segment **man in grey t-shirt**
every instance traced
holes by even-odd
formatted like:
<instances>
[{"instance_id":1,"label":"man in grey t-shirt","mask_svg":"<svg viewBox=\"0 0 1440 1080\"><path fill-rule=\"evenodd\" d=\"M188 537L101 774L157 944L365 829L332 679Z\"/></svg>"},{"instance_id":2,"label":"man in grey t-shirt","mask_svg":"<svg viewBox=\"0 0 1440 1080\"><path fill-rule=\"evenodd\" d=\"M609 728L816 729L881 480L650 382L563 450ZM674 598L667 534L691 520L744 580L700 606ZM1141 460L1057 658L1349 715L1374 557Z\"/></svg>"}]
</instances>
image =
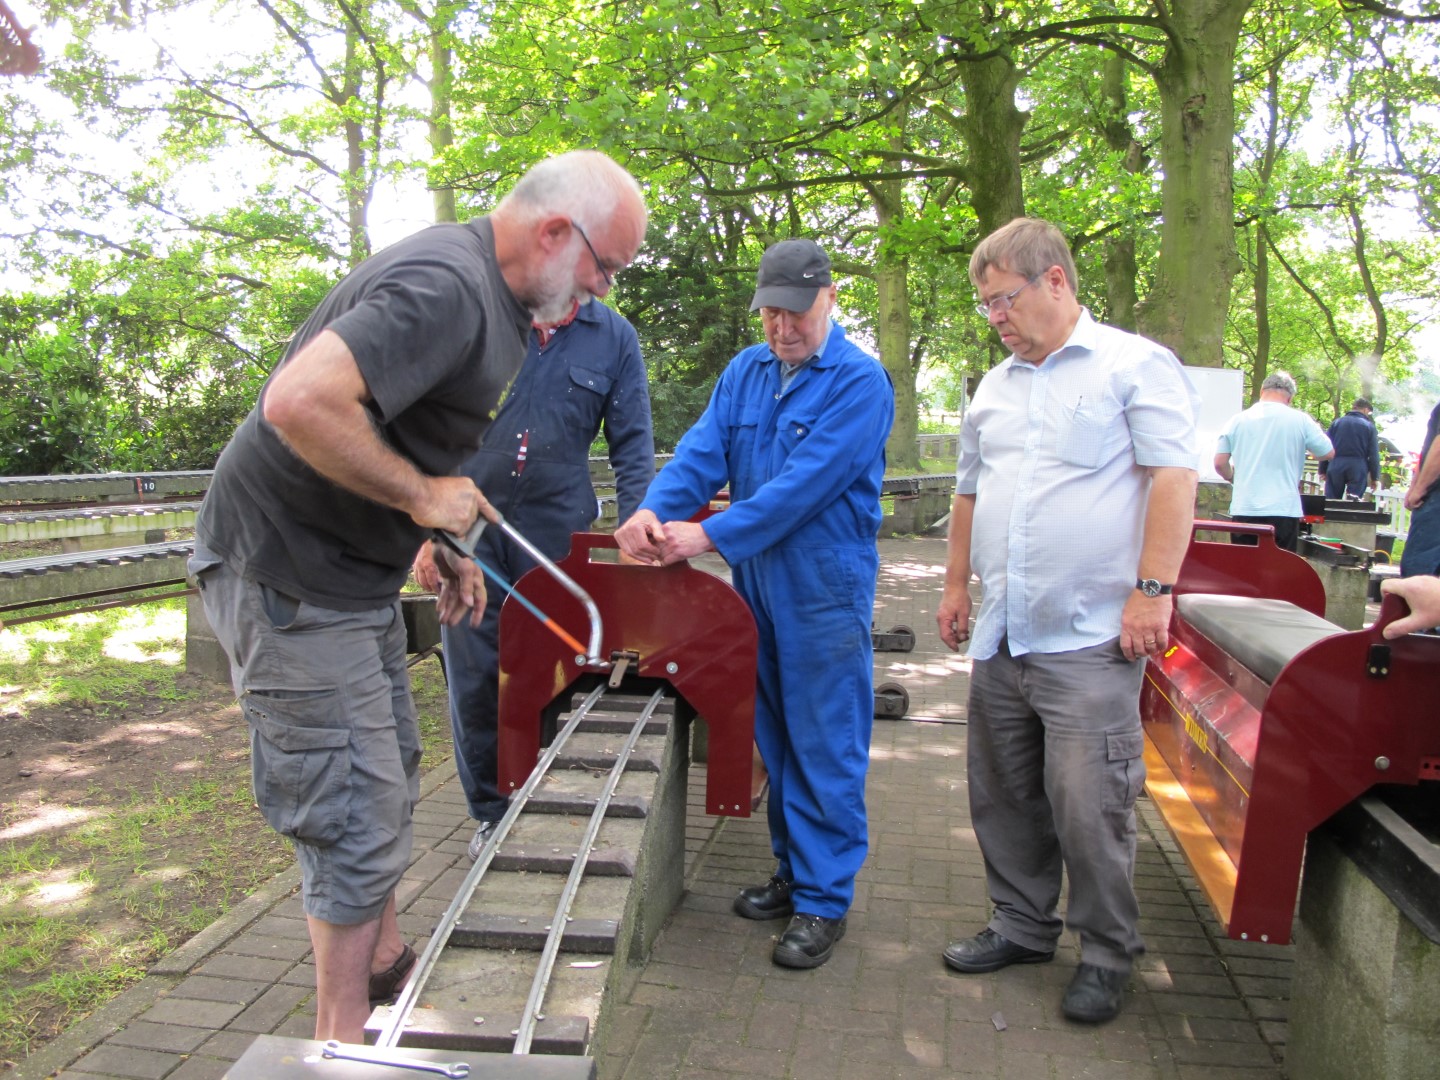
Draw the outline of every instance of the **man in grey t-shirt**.
<instances>
[{"instance_id":1,"label":"man in grey t-shirt","mask_svg":"<svg viewBox=\"0 0 1440 1080\"><path fill-rule=\"evenodd\" d=\"M396 925L394 891L411 855L411 808L418 795L419 739L407 674L398 593L420 544L433 528L466 533L485 504L482 491L454 470L477 448L501 397L523 360L531 320L551 321L610 289L613 273L633 260L645 233L646 209L636 181L607 156L579 150L539 163L486 217L465 225L436 225L373 256L345 276L306 322L219 461L197 524L193 571L202 590L207 615L231 662L233 683L250 727L255 798L270 825L295 843L317 973L316 1038L359 1043L373 1003L392 999L416 961ZM478 625L486 600L482 576L473 562L442 556L439 610L443 622Z\"/></svg>"}]
</instances>

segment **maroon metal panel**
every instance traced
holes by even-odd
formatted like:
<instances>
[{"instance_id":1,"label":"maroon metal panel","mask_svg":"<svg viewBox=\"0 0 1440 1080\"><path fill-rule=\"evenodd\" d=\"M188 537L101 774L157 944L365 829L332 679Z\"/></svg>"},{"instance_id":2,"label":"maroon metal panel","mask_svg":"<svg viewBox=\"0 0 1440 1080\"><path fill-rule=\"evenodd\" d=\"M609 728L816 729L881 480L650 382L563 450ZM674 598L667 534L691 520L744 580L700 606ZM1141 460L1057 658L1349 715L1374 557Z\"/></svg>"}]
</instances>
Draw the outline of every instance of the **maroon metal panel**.
<instances>
[{"instance_id":1,"label":"maroon metal panel","mask_svg":"<svg viewBox=\"0 0 1440 1080\"><path fill-rule=\"evenodd\" d=\"M1275 546L1273 529L1269 526L1223 521L1200 520L1194 523L1193 529L1259 536L1258 546L1236 545L1192 539L1174 589L1175 596L1190 592L1285 600L1322 617L1325 612L1325 596L1323 583L1304 558Z\"/></svg>"},{"instance_id":2,"label":"maroon metal panel","mask_svg":"<svg viewBox=\"0 0 1440 1080\"><path fill-rule=\"evenodd\" d=\"M1232 861L1239 861L1250 797L1255 746L1261 713L1183 641L1177 641L1159 662L1147 663L1141 706L1144 731L1186 791L1192 803Z\"/></svg>"},{"instance_id":3,"label":"maroon metal panel","mask_svg":"<svg viewBox=\"0 0 1440 1080\"><path fill-rule=\"evenodd\" d=\"M1269 687L1176 614L1171 623L1172 646L1159 661L1149 661L1140 699L1145 733L1212 835L1185 853L1194 865L1215 866L1215 846L1234 862L1233 896L1217 896L1229 937L1283 944L1289 941L1307 833L1377 783L1410 784L1437 779L1440 736L1440 638L1412 634L1392 642L1383 639L1382 628L1404 613L1404 602L1388 595L1373 627L1327 638L1299 652ZM1199 520L1194 529L1252 533L1261 537L1258 548L1192 540L1175 590L1283 600L1323 615L1325 590L1307 561L1275 547L1269 527Z\"/></svg>"},{"instance_id":4,"label":"maroon metal panel","mask_svg":"<svg viewBox=\"0 0 1440 1080\"><path fill-rule=\"evenodd\" d=\"M1440 753L1440 638L1413 634L1387 642L1380 630L1406 612L1404 602L1388 594L1373 627L1324 639L1297 655L1273 684L1260 725L1248 819L1241 855L1229 937L1288 943L1307 833L1377 783L1416 784L1423 776L1423 761ZM1389 648L1385 675L1371 674L1372 647Z\"/></svg>"},{"instance_id":5,"label":"maroon metal panel","mask_svg":"<svg viewBox=\"0 0 1440 1080\"><path fill-rule=\"evenodd\" d=\"M640 676L666 682L707 721L709 732L706 807L708 813L749 817L757 642L755 621L744 601L724 580L683 563L661 568L592 560L592 552L616 547L612 536L580 532L573 537L570 554L558 565L590 594L600 611L602 624L601 656L627 650L640 656L632 670ZM595 672L577 663L575 654L518 603L507 601L500 613L499 780L502 792L519 788L534 767L539 751L543 712L582 677ZM581 637L587 622L582 605L539 567L515 582L519 592L559 624Z\"/></svg>"}]
</instances>

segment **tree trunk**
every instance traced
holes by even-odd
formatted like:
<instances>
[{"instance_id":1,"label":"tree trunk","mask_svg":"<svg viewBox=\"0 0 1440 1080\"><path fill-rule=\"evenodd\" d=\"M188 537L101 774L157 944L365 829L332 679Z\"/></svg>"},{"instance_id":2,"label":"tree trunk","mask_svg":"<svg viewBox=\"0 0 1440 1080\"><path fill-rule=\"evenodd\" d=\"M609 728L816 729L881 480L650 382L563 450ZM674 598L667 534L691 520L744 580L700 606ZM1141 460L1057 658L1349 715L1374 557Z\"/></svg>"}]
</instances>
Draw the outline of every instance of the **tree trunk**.
<instances>
[{"instance_id":1,"label":"tree trunk","mask_svg":"<svg viewBox=\"0 0 1440 1080\"><path fill-rule=\"evenodd\" d=\"M1254 276L1254 307L1256 322L1256 343L1251 382L1251 402L1258 400L1261 386L1267 376L1271 350L1272 334L1269 313L1270 272L1269 263L1269 251L1271 242L1268 227L1263 220L1256 225L1256 242Z\"/></svg>"},{"instance_id":2,"label":"tree trunk","mask_svg":"<svg viewBox=\"0 0 1440 1080\"><path fill-rule=\"evenodd\" d=\"M371 188L368 176L364 128L351 113L359 99L360 78L359 74L360 62L357 56L359 41L354 27L347 24L346 37L346 55L344 81L334 103L344 117L343 125L347 156L346 167L343 179L345 195L349 238L349 261L352 268L364 261L371 253L367 222Z\"/></svg>"},{"instance_id":3,"label":"tree trunk","mask_svg":"<svg viewBox=\"0 0 1440 1080\"><path fill-rule=\"evenodd\" d=\"M910 362L911 313L908 298L908 261L904 259L882 259L875 270L878 301L877 322L877 342L882 361L891 375L895 392L895 419L887 446L887 458L891 467L905 471L913 471L919 468L917 440L918 418L915 372Z\"/></svg>"},{"instance_id":4,"label":"tree trunk","mask_svg":"<svg viewBox=\"0 0 1440 1080\"><path fill-rule=\"evenodd\" d=\"M998 56L982 61L961 63L961 81L965 97L965 113L961 127L969 163L971 204L976 214L979 234L982 238L1025 212L1020 153L1020 138L1028 116L1015 106L1015 95L1020 76L1009 56Z\"/></svg>"},{"instance_id":5,"label":"tree trunk","mask_svg":"<svg viewBox=\"0 0 1440 1080\"><path fill-rule=\"evenodd\" d=\"M1105 53L1102 88L1103 106L1100 128L1108 146L1123 155L1123 168L1132 175L1148 170L1149 160L1133 133L1129 120L1127 77L1129 66L1124 58L1114 53ZM1136 281L1138 269L1134 231L1127 226L1113 234L1105 241L1103 262L1106 292L1106 322L1132 332L1137 329L1138 295Z\"/></svg>"},{"instance_id":6,"label":"tree trunk","mask_svg":"<svg viewBox=\"0 0 1440 1080\"><path fill-rule=\"evenodd\" d=\"M1216 367L1222 364L1222 346L1231 283L1238 269L1233 206L1234 64L1240 26L1253 0L1189 0L1160 11L1170 38L1165 57L1156 74L1162 117L1161 148L1163 220L1156 281L1149 297L1139 306L1138 321L1143 332L1173 349L1185 364Z\"/></svg>"},{"instance_id":7,"label":"tree trunk","mask_svg":"<svg viewBox=\"0 0 1440 1080\"><path fill-rule=\"evenodd\" d=\"M428 122L429 140L433 160L441 158L454 142L453 120L451 115L453 66L452 52L440 31L432 29L430 33L431 78L430 83L431 104ZM458 221L455 192L451 185L431 187L435 222L440 223L453 223Z\"/></svg>"},{"instance_id":8,"label":"tree trunk","mask_svg":"<svg viewBox=\"0 0 1440 1080\"><path fill-rule=\"evenodd\" d=\"M895 418L887 444L887 459L890 467L906 471L918 470L916 370L911 361L911 317L908 289L908 257L891 253L886 238L904 220L907 206L903 180L890 180L867 185L876 210L881 240L874 271L877 293L876 337L880 360L890 374L895 391ZM892 149L901 149L905 135L902 130L891 137Z\"/></svg>"}]
</instances>

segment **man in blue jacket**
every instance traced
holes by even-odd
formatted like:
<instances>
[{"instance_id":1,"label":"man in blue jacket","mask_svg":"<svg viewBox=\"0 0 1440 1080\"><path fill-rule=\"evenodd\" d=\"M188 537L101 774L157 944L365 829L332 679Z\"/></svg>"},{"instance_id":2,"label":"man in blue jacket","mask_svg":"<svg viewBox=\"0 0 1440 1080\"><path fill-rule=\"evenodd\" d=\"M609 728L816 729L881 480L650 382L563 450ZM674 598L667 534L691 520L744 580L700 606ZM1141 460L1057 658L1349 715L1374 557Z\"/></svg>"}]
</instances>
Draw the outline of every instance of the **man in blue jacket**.
<instances>
[{"instance_id":1,"label":"man in blue jacket","mask_svg":"<svg viewBox=\"0 0 1440 1080\"><path fill-rule=\"evenodd\" d=\"M620 522L633 514L654 475L654 451L647 379L636 333L630 323L603 304L577 306L558 324L534 326L524 364L476 455L461 469L513 526L550 559L559 560L567 554L573 533L590 529L599 508L588 468L589 447L603 427L615 476ZM508 806L497 782L499 638L500 597L487 605L478 629L464 624L442 627L442 647L448 684L457 769L471 816L479 823L467 849L475 860ZM512 584L535 566L534 560L499 529L485 529L476 547L477 556ZM426 589L439 585L429 543L415 563L416 578Z\"/></svg>"},{"instance_id":2,"label":"man in blue jacket","mask_svg":"<svg viewBox=\"0 0 1440 1080\"><path fill-rule=\"evenodd\" d=\"M735 587L750 606L759 628L755 738L770 777L768 817L777 870L767 883L741 890L733 907L743 917L761 920L791 918L771 957L780 966L811 969L827 962L845 930L845 919L868 845L864 792L873 710L871 621L878 565L877 546L885 449L894 414L893 385L880 363L848 340L830 316L836 297L828 258L816 243L798 238L771 245L762 258L751 310L760 309L766 342L739 352L720 377L706 411L681 441L634 516L615 535L623 551L645 563L669 564L715 549L731 564ZM729 508L697 525L686 520L728 482Z\"/></svg>"},{"instance_id":3,"label":"man in blue jacket","mask_svg":"<svg viewBox=\"0 0 1440 1080\"><path fill-rule=\"evenodd\" d=\"M1362 498L1368 486L1379 483L1380 465L1378 436L1371 414L1371 404L1365 397L1356 398L1350 411L1333 422L1327 433L1334 450L1334 458L1328 462L1322 462L1319 467L1325 478L1325 495L1326 499Z\"/></svg>"}]
</instances>

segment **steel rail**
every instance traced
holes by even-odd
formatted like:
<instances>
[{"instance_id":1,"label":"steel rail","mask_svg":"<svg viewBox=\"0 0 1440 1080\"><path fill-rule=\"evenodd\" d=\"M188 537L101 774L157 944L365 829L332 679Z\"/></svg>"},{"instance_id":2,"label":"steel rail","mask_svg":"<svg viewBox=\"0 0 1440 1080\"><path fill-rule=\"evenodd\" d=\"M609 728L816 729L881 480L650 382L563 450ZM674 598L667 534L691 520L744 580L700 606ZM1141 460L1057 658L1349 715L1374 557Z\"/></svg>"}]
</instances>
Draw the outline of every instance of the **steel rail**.
<instances>
[{"instance_id":1,"label":"steel rail","mask_svg":"<svg viewBox=\"0 0 1440 1080\"><path fill-rule=\"evenodd\" d=\"M189 554L193 549L193 542L187 540L168 542L38 556L0 562L0 577L13 577L57 571L67 571L86 566L142 561L147 559L176 557Z\"/></svg>"},{"instance_id":2,"label":"steel rail","mask_svg":"<svg viewBox=\"0 0 1440 1080\"><path fill-rule=\"evenodd\" d=\"M665 696L662 688L656 690L646 704L618 754L592 813L587 828L578 848L566 883L559 898L528 998L515 1033L513 1055L528 1054L555 963L570 916L570 911L582 880L594 844L615 791L638 741L655 710Z\"/></svg>"},{"instance_id":3,"label":"steel rail","mask_svg":"<svg viewBox=\"0 0 1440 1080\"><path fill-rule=\"evenodd\" d=\"M188 587L167 592L116 600L15 618L0 618L0 628L11 627L36 622L48 621L77 614L90 613L128 606L134 606L171 599L178 599L198 594L198 589ZM184 584L184 579L170 582L163 582L137 587L131 591L135 591ZM54 606L56 602L46 601L25 605L0 608L0 612L12 610L22 610L26 607ZM59 603L64 603L76 598L67 598Z\"/></svg>"},{"instance_id":4,"label":"steel rail","mask_svg":"<svg viewBox=\"0 0 1440 1080\"><path fill-rule=\"evenodd\" d=\"M572 734L607 689L606 683L601 683L586 697L543 754L522 787L515 793L505 814L497 824L429 940L407 983L378 1034L374 1046L392 1048L398 1046L403 1030L455 927L512 826Z\"/></svg>"}]
</instances>

